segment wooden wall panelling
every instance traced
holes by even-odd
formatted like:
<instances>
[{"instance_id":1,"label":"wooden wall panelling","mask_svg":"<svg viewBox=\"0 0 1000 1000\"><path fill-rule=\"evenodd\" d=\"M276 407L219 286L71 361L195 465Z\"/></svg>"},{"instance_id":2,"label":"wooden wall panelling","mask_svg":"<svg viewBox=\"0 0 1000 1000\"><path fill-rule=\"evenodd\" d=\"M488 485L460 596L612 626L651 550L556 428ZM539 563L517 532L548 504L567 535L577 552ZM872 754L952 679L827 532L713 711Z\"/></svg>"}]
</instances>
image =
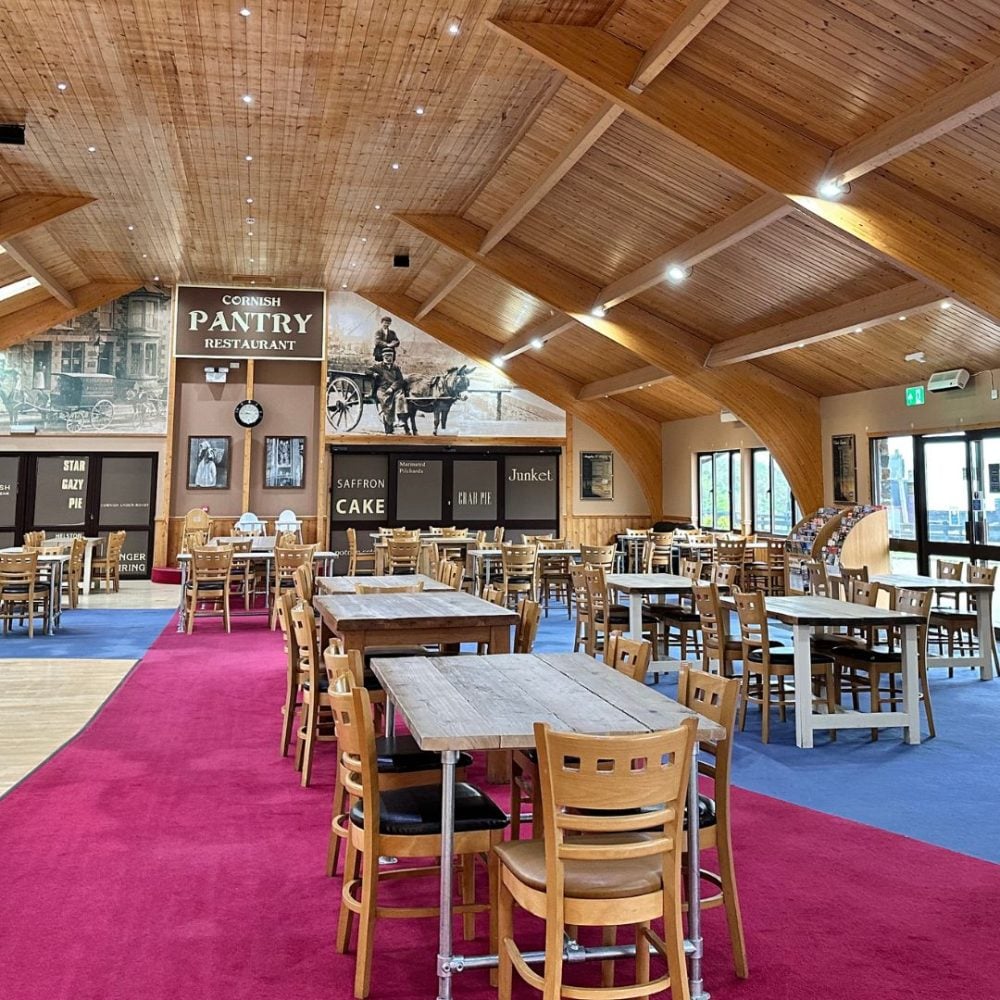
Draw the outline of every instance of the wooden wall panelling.
<instances>
[{"instance_id":1,"label":"wooden wall panelling","mask_svg":"<svg viewBox=\"0 0 1000 1000\"><path fill-rule=\"evenodd\" d=\"M184 517L171 516L166 522L166 538L164 546L164 561L156 563L160 565L176 565L176 558L180 551L183 533ZM319 535L317 518L312 516L301 516L304 543L318 542L322 549L326 541ZM230 535L239 515L212 517L212 535ZM258 511L260 517L265 520L273 521L280 511Z\"/></svg>"},{"instance_id":2,"label":"wooden wall panelling","mask_svg":"<svg viewBox=\"0 0 1000 1000\"><path fill-rule=\"evenodd\" d=\"M571 314L581 323L716 400L747 423L771 449L803 506L818 506L823 498L818 399L748 363L730 370L710 371L702 367L710 345L696 336L626 301L604 318L591 316L589 310L598 290L594 284L548 260L526 252L508 241L498 246L481 265L507 281L530 292L555 309ZM462 219L446 216L402 215L405 222L449 248L470 258L476 255L482 230Z\"/></svg>"},{"instance_id":3,"label":"wooden wall panelling","mask_svg":"<svg viewBox=\"0 0 1000 1000\"><path fill-rule=\"evenodd\" d=\"M564 535L578 544L589 545L607 545L615 541L617 534L633 528L648 528L659 519L659 515L650 516L646 515L581 515L567 514L564 520Z\"/></svg>"}]
</instances>

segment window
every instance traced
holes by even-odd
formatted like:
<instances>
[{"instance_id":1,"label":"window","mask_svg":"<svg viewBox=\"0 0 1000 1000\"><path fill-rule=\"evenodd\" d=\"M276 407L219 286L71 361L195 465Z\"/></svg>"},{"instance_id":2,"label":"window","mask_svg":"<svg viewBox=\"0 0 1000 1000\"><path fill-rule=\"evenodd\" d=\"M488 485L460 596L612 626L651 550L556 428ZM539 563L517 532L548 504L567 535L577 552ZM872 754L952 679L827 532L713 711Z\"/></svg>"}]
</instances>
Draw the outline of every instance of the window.
<instances>
[{"instance_id":1,"label":"window","mask_svg":"<svg viewBox=\"0 0 1000 1000\"><path fill-rule=\"evenodd\" d=\"M767 449L753 449L752 454L752 515L753 531L787 536L798 519L797 507L789 485L782 471Z\"/></svg>"},{"instance_id":2,"label":"window","mask_svg":"<svg viewBox=\"0 0 1000 1000\"><path fill-rule=\"evenodd\" d=\"M114 343L111 339L100 341L98 357L97 370L99 374L113 374Z\"/></svg>"},{"instance_id":3,"label":"window","mask_svg":"<svg viewBox=\"0 0 1000 1000\"><path fill-rule=\"evenodd\" d=\"M888 512L889 534L891 539L916 540L916 515L914 497L914 448L912 435L872 439L871 444L872 482L873 503L887 507Z\"/></svg>"},{"instance_id":4,"label":"window","mask_svg":"<svg viewBox=\"0 0 1000 1000\"><path fill-rule=\"evenodd\" d=\"M61 371L68 373L80 373L84 370L85 344L82 342L63 342L61 349Z\"/></svg>"},{"instance_id":5,"label":"window","mask_svg":"<svg viewBox=\"0 0 1000 1000\"><path fill-rule=\"evenodd\" d=\"M698 525L702 528L726 531L740 529L742 522L741 489L741 472L740 451L734 450L698 454Z\"/></svg>"},{"instance_id":6,"label":"window","mask_svg":"<svg viewBox=\"0 0 1000 1000\"><path fill-rule=\"evenodd\" d=\"M128 373L131 378L153 378L157 377L158 355L158 344L154 341L131 342L129 346L128 363Z\"/></svg>"}]
</instances>

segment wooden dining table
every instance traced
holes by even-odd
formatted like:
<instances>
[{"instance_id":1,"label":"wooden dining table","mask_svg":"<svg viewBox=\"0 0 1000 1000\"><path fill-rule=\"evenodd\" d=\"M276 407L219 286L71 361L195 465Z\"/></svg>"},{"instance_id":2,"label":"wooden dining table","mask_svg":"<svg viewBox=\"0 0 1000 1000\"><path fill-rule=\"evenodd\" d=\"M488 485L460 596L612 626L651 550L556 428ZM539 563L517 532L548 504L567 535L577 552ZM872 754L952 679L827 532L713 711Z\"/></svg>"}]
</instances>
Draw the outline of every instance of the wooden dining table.
<instances>
[{"instance_id":1,"label":"wooden dining table","mask_svg":"<svg viewBox=\"0 0 1000 1000\"><path fill-rule=\"evenodd\" d=\"M62 582L71 556L65 553L38 554L37 561L38 568L44 571L47 581L47 588L49 592L48 612L45 621L44 634L53 634L61 625L62 600L61 595ZM21 545L1 548L0 552L15 553L21 553L26 550Z\"/></svg>"},{"instance_id":2,"label":"wooden dining table","mask_svg":"<svg viewBox=\"0 0 1000 1000\"><path fill-rule=\"evenodd\" d=\"M481 593L482 588L490 584L494 565L502 560L502 549L490 547L467 550L467 567L471 577L476 583L477 593ZM536 555L538 562L542 563L549 559L569 558L574 559L579 558L581 551L579 547L554 548L544 548L538 547ZM482 572L479 571L482 564Z\"/></svg>"},{"instance_id":3,"label":"wooden dining table","mask_svg":"<svg viewBox=\"0 0 1000 1000\"><path fill-rule=\"evenodd\" d=\"M317 576L315 582L316 591L322 595L345 594L356 594L358 585L385 590L421 584L423 589L419 593L450 591L454 589L426 574L413 574L411 575L365 575L343 576Z\"/></svg>"},{"instance_id":4,"label":"wooden dining table","mask_svg":"<svg viewBox=\"0 0 1000 1000\"><path fill-rule=\"evenodd\" d=\"M608 589L613 592L628 595L629 599L629 638L641 639L643 635L642 622L643 598L653 596L664 596L670 594L690 594L694 585L688 577L666 573L612 573L605 576Z\"/></svg>"},{"instance_id":5,"label":"wooden dining table","mask_svg":"<svg viewBox=\"0 0 1000 1000\"><path fill-rule=\"evenodd\" d=\"M535 747L533 724L541 720L562 731L610 735L639 733L676 728L687 717L698 719L698 740L719 740L727 735L724 728L582 653L536 653L478 656L373 659L372 667L390 700L403 715L420 748L442 754L442 793L439 944L437 959L439 1000L452 1000L452 975L465 969L497 966L498 955L455 956L452 935L455 767L460 750L496 751ZM697 758L697 742L688 791L687 830L689 981L691 1000L707 1000L701 969L702 950ZM634 946L588 949L570 941L573 958L611 958L634 954ZM545 953L535 952L525 956L531 963L541 962Z\"/></svg>"}]
</instances>

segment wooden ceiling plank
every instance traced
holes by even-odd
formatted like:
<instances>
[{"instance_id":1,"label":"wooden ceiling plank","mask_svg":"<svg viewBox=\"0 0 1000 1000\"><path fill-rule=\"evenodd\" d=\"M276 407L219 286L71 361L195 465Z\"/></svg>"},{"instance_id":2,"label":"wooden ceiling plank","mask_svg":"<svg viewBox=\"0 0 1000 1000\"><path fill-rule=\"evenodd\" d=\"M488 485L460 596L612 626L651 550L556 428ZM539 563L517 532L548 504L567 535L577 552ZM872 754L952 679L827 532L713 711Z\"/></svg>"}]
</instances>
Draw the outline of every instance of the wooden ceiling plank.
<instances>
[{"instance_id":1,"label":"wooden ceiling plank","mask_svg":"<svg viewBox=\"0 0 1000 1000\"><path fill-rule=\"evenodd\" d=\"M519 222L532 210L601 137L620 115L623 109L612 102L604 102L532 184L486 234L479 249L480 254L487 254L516 227Z\"/></svg>"},{"instance_id":2,"label":"wooden ceiling plank","mask_svg":"<svg viewBox=\"0 0 1000 1000\"><path fill-rule=\"evenodd\" d=\"M651 514L657 516L662 508L661 431L659 422L615 400L581 401L578 397L580 383L546 366L533 355L514 358L503 368L503 374L519 385L563 410L570 416L578 417L609 441L633 472L643 492ZM503 343L447 316L439 311L418 321L416 315L420 302L403 294L363 288L358 294L382 309L418 327L426 333L471 358L487 363L506 347Z\"/></svg>"},{"instance_id":3,"label":"wooden ceiling plank","mask_svg":"<svg viewBox=\"0 0 1000 1000\"><path fill-rule=\"evenodd\" d=\"M844 185L1000 106L1000 61L995 61L979 68L968 76L834 151L830 158L825 177L838 184Z\"/></svg>"},{"instance_id":4,"label":"wooden ceiling plank","mask_svg":"<svg viewBox=\"0 0 1000 1000\"><path fill-rule=\"evenodd\" d=\"M744 335L716 345L708 354L706 368L718 368L775 354L795 348L862 331L902 316L916 315L934 308L947 299L938 289L929 287L919 282L913 282L852 302Z\"/></svg>"},{"instance_id":5,"label":"wooden ceiling plank","mask_svg":"<svg viewBox=\"0 0 1000 1000\"><path fill-rule=\"evenodd\" d=\"M416 315L418 319L422 319L437 307L475 268L475 263L470 261L463 261L422 303Z\"/></svg>"},{"instance_id":6,"label":"wooden ceiling plank","mask_svg":"<svg viewBox=\"0 0 1000 1000\"><path fill-rule=\"evenodd\" d=\"M717 15L728 4L729 0L690 0L684 10L656 40L644 54L628 86L632 92L639 94L664 70Z\"/></svg>"},{"instance_id":7,"label":"wooden ceiling plank","mask_svg":"<svg viewBox=\"0 0 1000 1000\"><path fill-rule=\"evenodd\" d=\"M66 307L72 308L75 304L72 292L57 280L17 238L6 240L5 247L10 257L23 267L30 275L34 276L47 291Z\"/></svg>"},{"instance_id":8,"label":"wooden ceiling plank","mask_svg":"<svg viewBox=\"0 0 1000 1000\"><path fill-rule=\"evenodd\" d=\"M591 382L582 386L578 394L577 398L581 400L588 400L608 397L641 388L673 378L670 374L655 366L646 366L617 376Z\"/></svg>"},{"instance_id":9,"label":"wooden ceiling plank","mask_svg":"<svg viewBox=\"0 0 1000 1000\"><path fill-rule=\"evenodd\" d=\"M618 104L648 126L701 153L711 161L758 186L791 198L799 209L872 250L914 278L936 285L984 315L1000 321L1000 234L913 187L896 183L890 176L874 173L840 201L816 196L829 159L829 150L778 120L703 85L695 75L669 72L660 76L639 96L627 89L637 61L635 49L600 29L491 19L490 24L518 45L598 96Z\"/></svg>"},{"instance_id":10,"label":"wooden ceiling plank","mask_svg":"<svg viewBox=\"0 0 1000 1000\"><path fill-rule=\"evenodd\" d=\"M39 226L46 224L76 209L92 203L94 199L88 197L34 193L21 193L0 201L0 243L8 243L11 239Z\"/></svg>"},{"instance_id":11,"label":"wooden ceiling plank","mask_svg":"<svg viewBox=\"0 0 1000 1000\"><path fill-rule=\"evenodd\" d=\"M534 347L537 340L543 345L551 339L572 329L577 324L574 319L562 313L556 313L548 319L517 334L504 344L497 356L506 361Z\"/></svg>"},{"instance_id":12,"label":"wooden ceiling plank","mask_svg":"<svg viewBox=\"0 0 1000 1000\"><path fill-rule=\"evenodd\" d=\"M688 268L725 250L793 211L795 206L785 196L769 192L707 229L604 287L599 294L595 304L607 309L632 297L665 280L667 268L674 265Z\"/></svg>"}]
</instances>

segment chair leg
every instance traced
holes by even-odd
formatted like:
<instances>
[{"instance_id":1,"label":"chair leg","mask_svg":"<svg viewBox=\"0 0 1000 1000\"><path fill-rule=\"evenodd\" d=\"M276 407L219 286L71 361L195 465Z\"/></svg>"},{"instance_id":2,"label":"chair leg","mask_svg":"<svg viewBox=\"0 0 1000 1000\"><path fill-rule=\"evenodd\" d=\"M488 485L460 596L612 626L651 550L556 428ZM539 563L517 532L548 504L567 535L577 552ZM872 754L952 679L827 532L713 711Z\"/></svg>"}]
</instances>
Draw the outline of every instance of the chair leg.
<instances>
[{"instance_id":1,"label":"chair leg","mask_svg":"<svg viewBox=\"0 0 1000 1000\"><path fill-rule=\"evenodd\" d=\"M498 1000L511 1000L513 976L513 966L508 950L508 942L513 943L513 896L501 877L499 881L496 908L496 940L499 957L497 977Z\"/></svg>"},{"instance_id":2,"label":"chair leg","mask_svg":"<svg viewBox=\"0 0 1000 1000\"><path fill-rule=\"evenodd\" d=\"M766 745L769 741L769 722L771 699L771 680L770 673L765 671L761 673L762 683L762 688L761 692L762 700L762 742Z\"/></svg>"},{"instance_id":3,"label":"chair leg","mask_svg":"<svg viewBox=\"0 0 1000 1000\"><path fill-rule=\"evenodd\" d=\"M462 857L462 902L467 905L475 903L476 898L475 889L475 855L467 854ZM464 940L469 941L474 940L476 935L476 913L465 913L463 917L463 930Z\"/></svg>"},{"instance_id":4,"label":"chair leg","mask_svg":"<svg viewBox=\"0 0 1000 1000\"><path fill-rule=\"evenodd\" d=\"M342 886L342 898L339 914L335 946L338 953L346 953L349 948L355 913L346 905L349 885L357 880L360 870L361 857L356 847L348 837Z\"/></svg>"},{"instance_id":5,"label":"chair leg","mask_svg":"<svg viewBox=\"0 0 1000 1000\"><path fill-rule=\"evenodd\" d=\"M869 674L870 706L870 710L874 713L881 712L880 675L875 671L870 669ZM871 731L871 737L873 742L878 741L878 729L874 727Z\"/></svg>"},{"instance_id":6,"label":"chair leg","mask_svg":"<svg viewBox=\"0 0 1000 1000\"><path fill-rule=\"evenodd\" d=\"M230 603L228 587L226 587L223 596L223 613L224 625L226 633L231 633L230 608Z\"/></svg>"},{"instance_id":7,"label":"chair leg","mask_svg":"<svg viewBox=\"0 0 1000 1000\"><path fill-rule=\"evenodd\" d=\"M782 674L778 674L779 719L783 723L787 722L786 715L786 697L785 676Z\"/></svg>"},{"instance_id":8,"label":"chair leg","mask_svg":"<svg viewBox=\"0 0 1000 1000\"><path fill-rule=\"evenodd\" d=\"M663 940L669 975L672 1000L690 1000L686 961L684 951L684 943L680 893L679 885L666 886L663 895L664 903L663 926Z\"/></svg>"},{"instance_id":9,"label":"chair leg","mask_svg":"<svg viewBox=\"0 0 1000 1000\"><path fill-rule=\"evenodd\" d=\"M338 815L350 812L345 806L346 795L341 776L341 769L338 763L333 799L330 838L328 848L325 873L329 877L335 876L338 864L341 842L345 839L337 833L335 824Z\"/></svg>"},{"instance_id":10,"label":"chair leg","mask_svg":"<svg viewBox=\"0 0 1000 1000\"><path fill-rule=\"evenodd\" d=\"M355 1000L365 1000L370 992L376 910L376 896L378 877L378 858L363 858L362 863L361 898L354 987Z\"/></svg>"},{"instance_id":11,"label":"chair leg","mask_svg":"<svg viewBox=\"0 0 1000 1000\"><path fill-rule=\"evenodd\" d=\"M929 737L933 739L936 735L927 671L925 666L921 666L919 671L921 691L923 699L928 726Z\"/></svg>"},{"instance_id":12,"label":"chair leg","mask_svg":"<svg viewBox=\"0 0 1000 1000\"><path fill-rule=\"evenodd\" d=\"M547 920L545 932L545 972L543 996L543 1000L559 1000L562 996L564 928L562 922Z\"/></svg>"},{"instance_id":13,"label":"chair leg","mask_svg":"<svg viewBox=\"0 0 1000 1000\"><path fill-rule=\"evenodd\" d=\"M609 959L601 962L601 985L605 988L612 988L614 985L615 971L615 963L613 959ZM602 945L607 946L613 946L617 944L617 927L613 925L609 925L602 928Z\"/></svg>"},{"instance_id":14,"label":"chair leg","mask_svg":"<svg viewBox=\"0 0 1000 1000\"><path fill-rule=\"evenodd\" d=\"M741 732L745 730L745 722L747 709L750 693L749 685L750 671L748 664L744 663L742 672L740 705L739 712L739 728Z\"/></svg>"},{"instance_id":15,"label":"chair leg","mask_svg":"<svg viewBox=\"0 0 1000 1000\"><path fill-rule=\"evenodd\" d=\"M318 725L319 703L318 698L311 698L308 703L308 707L304 712L304 734L302 758L301 787L309 787L315 746L315 738Z\"/></svg>"},{"instance_id":16,"label":"chair leg","mask_svg":"<svg viewBox=\"0 0 1000 1000\"><path fill-rule=\"evenodd\" d=\"M725 908L736 976L744 979L748 977L748 969L743 928L731 846L727 830L724 834L720 828L717 846L720 880L722 884L723 903Z\"/></svg>"},{"instance_id":17,"label":"chair leg","mask_svg":"<svg viewBox=\"0 0 1000 1000\"><path fill-rule=\"evenodd\" d=\"M650 982L650 956L649 941L645 934L649 924L636 924L634 928L636 953L635 958L635 980L637 984L644 984ZM639 993L639 1000L648 1000L648 995Z\"/></svg>"}]
</instances>

